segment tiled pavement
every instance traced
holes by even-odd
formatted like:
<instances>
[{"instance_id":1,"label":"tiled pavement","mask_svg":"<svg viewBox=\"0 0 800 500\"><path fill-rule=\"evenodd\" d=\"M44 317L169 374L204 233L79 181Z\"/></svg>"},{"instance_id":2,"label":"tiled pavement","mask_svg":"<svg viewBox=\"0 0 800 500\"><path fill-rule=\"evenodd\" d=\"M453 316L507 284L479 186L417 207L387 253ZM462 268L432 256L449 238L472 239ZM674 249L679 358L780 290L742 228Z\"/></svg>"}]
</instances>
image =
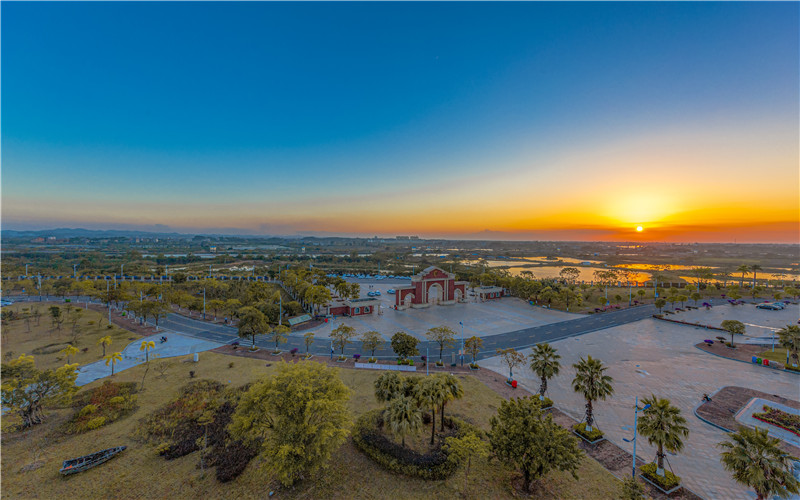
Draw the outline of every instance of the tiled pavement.
<instances>
[{"instance_id":1,"label":"tiled pavement","mask_svg":"<svg viewBox=\"0 0 800 500\"><path fill-rule=\"evenodd\" d=\"M800 377L724 359L704 353L692 346L708 336L705 330L648 319L552 343L563 357L561 374L550 382L549 395L564 412L580 420L583 416L584 400L570 388L574 370L570 365L588 354L601 359L609 368L607 373L614 378L615 394L611 399L595 403L596 421L609 440L632 453L632 444L623 441L622 437L631 438L633 426L633 407L636 395L641 398L652 393L669 399L682 410L690 430L684 451L668 458L674 470L693 491L707 498L750 498L755 496L735 482L720 464L717 444L725 439L726 433L698 419L692 412L703 396L725 385L738 385L793 399L800 400ZM538 390L538 381L528 369L519 369L515 376L527 389ZM655 457L655 449L640 436L636 452L641 459L650 460ZM506 375L507 371L498 357L480 361L482 365Z\"/></svg>"}]
</instances>

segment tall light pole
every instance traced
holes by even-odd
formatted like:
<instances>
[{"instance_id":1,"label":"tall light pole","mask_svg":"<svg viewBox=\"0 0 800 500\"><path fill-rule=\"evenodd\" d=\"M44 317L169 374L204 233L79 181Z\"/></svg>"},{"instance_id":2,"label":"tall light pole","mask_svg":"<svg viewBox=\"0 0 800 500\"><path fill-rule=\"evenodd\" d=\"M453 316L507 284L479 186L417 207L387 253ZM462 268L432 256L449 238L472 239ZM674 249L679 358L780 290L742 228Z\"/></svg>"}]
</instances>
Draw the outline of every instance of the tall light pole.
<instances>
[{"instance_id":1,"label":"tall light pole","mask_svg":"<svg viewBox=\"0 0 800 500\"><path fill-rule=\"evenodd\" d=\"M29 264L25 264L25 276L27 279L28 275L28 268Z\"/></svg>"},{"instance_id":2,"label":"tall light pole","mask_svg":"<svg viewBox=\"0 0 800 500\"><path fill-rule=\"evenodd\" d=\"M206 318L206 290L204 287L203 292L203 320L207 319Z\"/></svg>"},{"instance_id":3,"label":"tall light pole","mask_svg":"<svg viewBox=\"0 0 800 500\"><path fill-rule=\"evenodd\" d=\"M125 280L124 279L124 273L123 268L124 270L124 264L121 264L121 271L120 275L121 279Z\"/></svg>"},{"instance_id":4,"label":"tall light pole","mask_svg":"<svg viewBox=\"0 0 800 500\"><path fill-rule=\"evenodd\" d=\"M638 417L638 413L647 409L651 406L650 404L646 405L642 408L638 408L638 395L635 401L635 410L634 431L634 435L633 439L629 439L623 438L624 442L633 442L633 457L632 472L632 476L635 480L636 474L636 449L637 435Z\"/></svg>"},{"instance_id":5,"label":"tall light pole","mask_svg":"<svg viewBox=\"0 0 800 500\"><path fill-rule=\"evenodd\" d=\"M76 277L76 269L78 265L79 264L73 264L73 279L77 278Z\"/></svg>"},{"instance_id":6,"label":"tall light pole","mask_svg":"<svg viewBox=\"0 0 800 500\"><path fill-rule=\"evenodd\" d=\"M461 354L460 352L461 359L461 365L463 368L464 356L464 336L463 331L464 327L463 322L460 321L459 323L461 327Z\"/></svg>"},{"instance_id":7,"label":"tall light pole","mask_svg":"<svg viewBox=\"0 0 800 500\"><path fill-rule=\"evenodd\" d=\"M107 281L107 295L106 299L107 299L108 319L109 325L111 324L110 303L110 284L108 280Z\"/></svg>"}]
</instances>

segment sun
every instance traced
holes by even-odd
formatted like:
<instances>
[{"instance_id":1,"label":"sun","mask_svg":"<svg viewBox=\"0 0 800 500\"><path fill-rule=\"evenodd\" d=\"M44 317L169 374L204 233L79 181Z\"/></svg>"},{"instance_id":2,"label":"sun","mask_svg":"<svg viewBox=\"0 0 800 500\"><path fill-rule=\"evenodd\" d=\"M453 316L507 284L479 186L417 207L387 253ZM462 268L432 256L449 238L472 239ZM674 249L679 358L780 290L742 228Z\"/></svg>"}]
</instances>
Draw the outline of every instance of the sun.
<instances>
[{"instance_id":1,"label":"sun","mask_svg":"<svg viewBox=\"0 0 800 500\"><path fill-rule=\"evenodd\" d=\"M638 232L642 232L643 231L643 227L640 225L636 227L636 231Z\"/></svg>"}]
</instances>

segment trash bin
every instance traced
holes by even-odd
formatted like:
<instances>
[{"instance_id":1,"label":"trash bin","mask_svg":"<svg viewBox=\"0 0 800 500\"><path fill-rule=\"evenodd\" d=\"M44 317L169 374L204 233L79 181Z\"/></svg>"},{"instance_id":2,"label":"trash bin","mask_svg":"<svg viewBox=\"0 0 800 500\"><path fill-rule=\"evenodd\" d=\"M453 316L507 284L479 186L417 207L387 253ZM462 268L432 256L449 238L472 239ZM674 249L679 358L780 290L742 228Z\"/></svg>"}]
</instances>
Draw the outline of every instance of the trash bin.
<instances>
[{"instance_id":1,"label":"trash bin","mask_svg":"<svg viewBox=\"0 0 800 500\"><path fill-rule=\"evenodd\" d=\"M769 366L769 359L764 358L762 361L763 365L765 366Z\"/></svg>"},{"instance_id":2,"label":"trash bin","mask_svg":"<svg viewBox=\"0 0 800 500\"><path fill-rule=\"evenodd\" d=\"M512 380L511 384L512 388L517 388L517 386L518 382L516 380Z\"/></svg>"},{"instance_id":3,"label":"trash bin","mask_svg":"<svg viewBox=\"0 0 800 500\"><path fill-rule=\"evenodd\" d=\"M760 364L762 363L762 358L757 358L757 363Z\"/></svg>"},{"instance_id":4,"label":"trash bin","mask_svg":"<svg viewBox=\"0 0 800 500\"><path fill-rule=\"evenodd\" d=\"M753 364L758 362L758 360L757 356L752 356L751 360Z\"/></svg>"}]
</instances>

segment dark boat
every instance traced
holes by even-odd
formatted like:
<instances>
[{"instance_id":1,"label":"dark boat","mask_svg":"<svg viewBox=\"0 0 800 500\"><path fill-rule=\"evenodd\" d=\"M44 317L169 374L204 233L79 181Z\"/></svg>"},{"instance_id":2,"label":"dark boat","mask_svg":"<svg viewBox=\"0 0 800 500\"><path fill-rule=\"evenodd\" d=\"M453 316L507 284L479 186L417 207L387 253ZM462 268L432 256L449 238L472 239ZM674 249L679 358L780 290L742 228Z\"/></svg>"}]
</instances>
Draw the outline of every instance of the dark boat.
<instances>
[{"instance_id":1,"label":"dark boat","mask_svg":"<svg viewBox=\"0 0 800 500\"><path fill-rule=\"evenodd\" d=\"M126 449L126 446L121 446L103 450L95 453L70 460L64 461L60 470L63 475L68 475L84 471L90 468L103 463L122 451Z\"/></svg>"}]
</instances>

